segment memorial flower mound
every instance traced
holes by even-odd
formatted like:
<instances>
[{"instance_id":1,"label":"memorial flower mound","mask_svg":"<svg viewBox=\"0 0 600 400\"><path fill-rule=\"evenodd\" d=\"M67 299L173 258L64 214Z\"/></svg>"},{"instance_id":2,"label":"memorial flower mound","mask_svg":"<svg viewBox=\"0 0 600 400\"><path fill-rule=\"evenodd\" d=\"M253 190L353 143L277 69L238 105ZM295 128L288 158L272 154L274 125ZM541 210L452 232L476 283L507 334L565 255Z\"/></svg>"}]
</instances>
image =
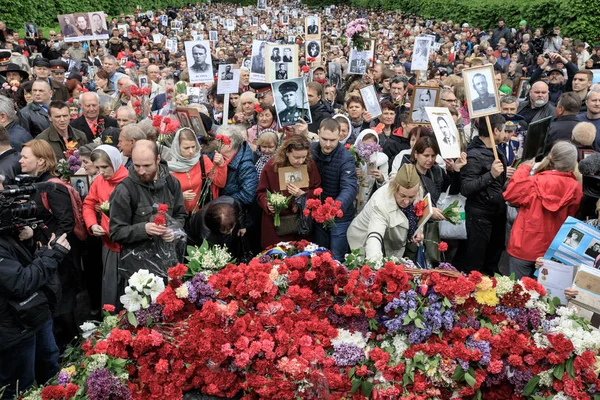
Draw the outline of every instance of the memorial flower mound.
<instances>
[{"instance_id":1,"label":"memorial flower mound","mask_svg":"<svg viewBox=\"0 0 600 400\"><path fill-rule=\"evenodd\" d=\"M181 264L169 269L169 281L159 296L148 296L152 304L112 315L105 310L105 318L79 345L68 350L61 373L44 388L33 389L23 398L120 399L181 399L186 391L197 390L208 395L249 399L362 399L599 399L600 334L568 308L559 306L557 300L548 298L542 285L527 277L518 282L502 276L488 277L476 272L465 275L449 270L417 271L390 260L377 270L368 265L350 269L334 260L329 252L307 242L281 243L246 264L229 264L211 276L190 275L186 266ZM146 283L155 277L143 272Z\"/></svg>"}]
</instances>

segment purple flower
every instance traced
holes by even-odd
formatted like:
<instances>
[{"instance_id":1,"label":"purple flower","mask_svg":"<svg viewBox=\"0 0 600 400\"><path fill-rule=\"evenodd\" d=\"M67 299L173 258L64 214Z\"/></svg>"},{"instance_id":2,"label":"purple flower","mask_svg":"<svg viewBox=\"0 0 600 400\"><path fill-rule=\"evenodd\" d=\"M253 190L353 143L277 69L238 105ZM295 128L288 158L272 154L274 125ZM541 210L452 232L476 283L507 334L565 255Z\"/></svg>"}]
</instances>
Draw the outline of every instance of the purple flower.
<instances>
[{"instance_id":1,"label":"purple flower","mask_svg":"<svg viewBox=\"0 0 600 400\"><path fill-rule=\"evenodd\" d=\"M364 351L358 347L354 345L348 344L342 344L338 345L334 345L334 351L333 358L337 366L354 366L359 362L365 360Z\"/></svg>"},{"instance_id":2,"label":"purple flower","mask_svg":"<svg viewBox=\"0 0 600 400\"><path fill-rule=\"evenodd\" d=\"M131 392L127 386L121 383L119 379L113 375L105 368L91 372L86 381L86 384L88 388L87 395L90 400L108 400L112 399L131 400L132 398Z\"/></svg>"},{"instance_id":3,"label":"purple flower","mask_svg":"<svg viewBox=\"0 0 600 400\"><path fill-rule=\"evenodd\" d=\"M194 278L190 281L194 291L196 293L194 302L197 307L201 307L207 302L215 298L215 294L213 289L208 283L203 273L199 273L194 276Z\"/></svg>"},{"instance_id":4,"label":"purple flower","mask_svg":"<svg viewBox=\"0 0 600 400\"><path fill-rule=\"evenodd\" d=\"M482 356L479 362L482 366L488 366L491 358L491 347L489 341L481 341L470 338L465 343L466 348L473 350L477 350L481 352Z\"/></svg>"},{"instance_id":5,"label":"purple flower","mask_svg":"<svg viewBox=\"0 0 600 400\"><path fill-rule=\"evenodd\" d=\"M369 163L372 155L383 150L381 146L377 143L369 143L359 142L355 144L355 151L360 160L365 163Z\"/></svg>"},{"instance_id":6,"label":"purple flower","mask_svg":"<svg viewBox=\"0 0 600 400\"><path fill-rule=\"evenodd\" d=\"M63 371L61 371L58 376L58 383L59 385L64 386L71 381L68 373Z\"/></svg>"}]
</instances>

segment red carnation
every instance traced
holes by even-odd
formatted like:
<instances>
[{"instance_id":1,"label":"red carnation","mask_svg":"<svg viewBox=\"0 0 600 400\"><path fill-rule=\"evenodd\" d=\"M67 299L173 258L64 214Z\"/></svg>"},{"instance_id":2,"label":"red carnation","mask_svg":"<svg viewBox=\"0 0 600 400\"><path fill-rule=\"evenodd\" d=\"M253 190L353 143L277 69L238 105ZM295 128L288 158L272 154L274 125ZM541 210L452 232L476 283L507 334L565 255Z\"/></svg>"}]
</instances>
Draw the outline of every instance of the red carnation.
<instances>
[{"instance_id":1,"label":"red carnation","mask_svg":"<svg viewBox=\"0 0 600 400\"><path fill-rule=\"evenodd\" d=\"M164 215L160 214L155 216L154 221L155 224L161 226L166 226L166 218Z\"/></svg>"},{"instance_id":2,"label":"red carnation","mask_svg":"<svg viewBox=\"0 0 600 400\"><path fill-rule=\"evenodd\" d=\"M446 242L442 241L441 241L438 246L438 251L442 252L446 252L448 249L448 244Z\"/></svg>"},{"instance_id":3,"label":"red carnation","mask_svg":"<svg viewBox=\"0 0 600 400\"><path fill-rule=\"evenodd\" d=\"M420 201L414 204L414 212L417 217L421 217L423 214L423 210L424 212L425 205L424 201Z\"/></svg>"},{"instance_id":4,"label":"red carnation","mask_svg":"<svg viewBox=\"0 0 600 400\"><path fill-rule=\"evenodd\" d=\"M110 313L115 311L115 306L111 304L106 304L103 306L103 310Z\"/></svg>"},{"instance_id":5,"label":"red carnation","mask_svg":"<svg viewBox=\"0 0 600 400\"><path fill-rule=\"evenodd\" d=\"M177 264L175 267L169 268L168 273L169 278L174 279L179 278L184 276L188 269L186 265L182 264Z\"/></svg>"},{"instance_id":6,"label":"red carnation","mask_svg":"<svg viewBox=\"0 0 600 400\"><path fill-rule=\"evenodd\" d=\"M310 71L310 67L306 65L305 65L301 68L302 72L307 73Z\"/></svg>"},{"instance_id":7,"label":"red carnation","mask_svg":"<svg viewBox=\"0 0 600 400\"><path fill-rule=\"evenodd\" d=\"M254 107L255 112L258 113L262 113L264 111L259 104L255 104Z\"/></svg>"},{"instance_id":8,"label":"red carnation","mask_svg":"<svg viewBox=\"0 0 600 400\"><path fill-rule=\"evenodd\" d=\"M168 212L169 207L168 206L167 204L159 204L157 209L158 213L164 214L164 213Z\"/></svg>"},{"instance_id":9,"label":"red carnation","mask_svg":"<svg viewBox=\"0 0 600 400\"><path fill-rule=\"evenodd\" d=\"M320 196L322 194L323 190L322 188L316 188L313 193L314 193L315 196Z\"/></svg>"}]
</instances>

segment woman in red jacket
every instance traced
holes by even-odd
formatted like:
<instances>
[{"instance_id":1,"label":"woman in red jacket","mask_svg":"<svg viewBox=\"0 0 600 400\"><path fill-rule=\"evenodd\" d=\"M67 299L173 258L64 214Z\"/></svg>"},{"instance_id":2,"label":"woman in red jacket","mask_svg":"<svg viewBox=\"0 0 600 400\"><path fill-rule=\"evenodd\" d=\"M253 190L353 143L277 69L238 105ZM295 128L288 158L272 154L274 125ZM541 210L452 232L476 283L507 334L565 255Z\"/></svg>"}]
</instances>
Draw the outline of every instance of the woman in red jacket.
<instances>
[{"instance_id":1,"label":"woman in red jacket","mask_svg":"<svg viewBox=\"0 0 600 400\"><path fill-rule=\"evenodd\" d=\"M111 194L116 186L129 175L122 162L122 157L117 148L109 145L99 145L92 153L90 158L99 173L93 181L88 194L83 203L83 218L88 231L93 235L101 238L103 243L102 254L103 271L102 278L102 304L111 304L119 308L118 289L119 282L118 268L120 257L120 245L109 240L109 217L101 211L101 205L109 200ZM100 211L100 221L97 220Z\"/></svg>"},{"instance_id":2,"label":"woman in red jacket","mask_svg":"<svg viewBox=\"0 0 600 400\"><path fill-rule=\"evenodd\" d=\"M227 166L225 165L223 156L219 153L215 152L212 162L206 155L201 154L200 147L194 131L189 128L182 128L175 135L171 148L171 159L168 163L169 170L173 176L179 180L182 188L185 208L188 213L192 212L198 209L197 204L206 180L214 165L216 165L211 189L212 197L208 195L204 202L205 204L219 196L219 189L225 186L227 178Z\"/></svg>"},{"instance_id":3,"label":"woman in red jacket","mask_svg":"<svg viewBox=\"0 0 600 400\"><path fill-rule=\"evenodd\" d=\"M577 180L574 172L577 166L577 148L569 142L562 141L555 144L548 155L540 163L531 174L534 161L530 160L522 164L512 176L504 193L505 200L512 205L520 208L511 232L507 250L509 257L509 272L515 274L516 279L526 276L532 276L535 269L535 262L537 258L543 256L566 218L576 214L583 194L581 185Z\"/></svg>"},{"instance_id":4,"label":"woman in red jacket","mask_svg":"<svg viewBox=\"0 0 600 400\"><path fill-rule=\"evenodd\" d=\"M264 248L282 241L298 240L302 238L295 232L281 237L277 235L274 224L274 209L267 199L267 190L272 193L280 193L286 196L294 196L289 200L288 208L280 213L283 226L284 216L295 214L299 215L302 211L295 203L304 196L311 198L315 189L321 186L321 178L315 163L311 158L309 139L301 135L292 135L282 143L274 157L267 162L262 171L257 190L257 201L262 210L261 246ZM309 187L302 189L289 182L285 188L279 186L279 168L292 166L298 168L306 164L309 177Z\"/></svg>"}]
</instances>

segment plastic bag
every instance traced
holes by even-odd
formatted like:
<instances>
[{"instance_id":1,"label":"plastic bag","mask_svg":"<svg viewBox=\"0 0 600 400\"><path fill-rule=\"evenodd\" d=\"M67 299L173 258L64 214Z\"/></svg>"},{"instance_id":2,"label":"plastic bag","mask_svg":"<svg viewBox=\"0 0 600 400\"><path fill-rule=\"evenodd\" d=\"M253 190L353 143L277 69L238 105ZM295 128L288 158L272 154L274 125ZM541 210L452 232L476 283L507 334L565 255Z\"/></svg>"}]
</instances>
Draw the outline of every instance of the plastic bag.
<instances>
[{"instance_id":1,"label":"plastic bag","mask_svg":"<svg viewBox=\"0 0 600 400\"><path fill-rule=\"evenodd\" d=\"M458 205L460 209L460 219L458 223L454 225L447 221L440 221L439 226L439 233L440 239L444 240L458 239L463 240L467 239L467 234L465 220L465 208L466 198L460 194L452 195L449 194L450 186L446 192L441 194L437 203L438 208L442 211L449 206L456 200L458 201Z\"/></svg>"},{"instance_id":2,"label":"plastic bag","mask_svg":"<svg viewBox=\"0 0 600 400\"><path fill-rule=\"evenodd\" d=\"M296 205L299 211L298 230L298 235L303 236L308 236L313 232L314 224L313 218L310 216L305 216L303 211L306 206L306 195L303 195L295 200Z\"/></svg>"},{"instance_id":3,"label":"plastic bag","mask_svg":"<svg viewBox=\"0 0 600 400\"><path fill-rule=\"evenodd\" d=\"M151 239L147 240L136 246L131 248L123 247L121 253L121 261L119 267L119 273L124 279L128 279L136 272L141 269L147 269L149 272L166 279L168 278L168 269L183 261L186 254L187 236L183 228L177 221L167 214L165 215L167 228L173 231L175 237L173 241L167 242L159 236L155 236Z\"/></svg>"}]
</instances>

